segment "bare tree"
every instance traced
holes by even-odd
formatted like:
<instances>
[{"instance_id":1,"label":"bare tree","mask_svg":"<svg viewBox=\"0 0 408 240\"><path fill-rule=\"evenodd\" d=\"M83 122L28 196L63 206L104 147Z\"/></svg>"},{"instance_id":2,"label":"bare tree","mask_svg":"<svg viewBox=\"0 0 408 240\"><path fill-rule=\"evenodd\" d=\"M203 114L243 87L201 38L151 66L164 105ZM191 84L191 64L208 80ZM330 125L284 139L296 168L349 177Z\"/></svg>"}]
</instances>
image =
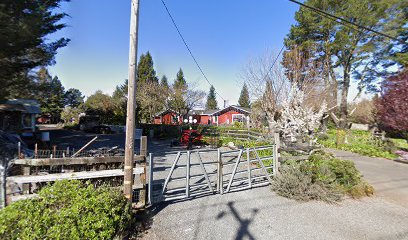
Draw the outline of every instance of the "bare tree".
<instances>
[{"instance_id":1,"label":"bare tree","mask_svg":"<svg viewBox=\"0 0 408 240\"><path fill-rule=\"evenodd\" d=\"M259 57L250 59L243 69L241 77L242 79L248 86L252 101L254 102L252 109L252 114L251 119L254 126L260 126L270 122L270 120L274 119L279 109L280 104L288 97L290 89L290 84L280 63L276 62L276 56L270 52L268 50L264 55Z\"/></svg>"},{"instance_id":2,"label":"bare tree","mask_svg":"<svg viewBox=\"0 0 408 240\"><path fill-rule=\"evenodd\" d=\"M186 104L185 108L186 114L191 110L195 108L201 107L205 106L203 105L203 101L206 96L206 92L201 90L197 90L198 82L191 82L193 83L189 83L188 86L187 90L184 96L185 104Z\"/></svg>"}]
</instances>

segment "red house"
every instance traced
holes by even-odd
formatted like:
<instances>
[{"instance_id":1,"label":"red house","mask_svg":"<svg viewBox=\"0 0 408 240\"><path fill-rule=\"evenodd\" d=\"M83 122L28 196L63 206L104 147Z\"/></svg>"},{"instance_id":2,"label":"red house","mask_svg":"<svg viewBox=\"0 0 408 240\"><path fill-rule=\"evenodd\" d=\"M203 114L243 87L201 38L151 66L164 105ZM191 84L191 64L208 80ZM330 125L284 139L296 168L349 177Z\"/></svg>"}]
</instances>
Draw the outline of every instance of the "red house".
<instances>
[{"instance_id":1,"label":"red house","mask_svg":"<svg viewBox=\"0 0 408 240\"><path fill-rule=\"evenodd\" d=\"M245 124L250 121L249 120L249 116L251 112L252 111L248 108L240 107L238 106L232 105L230 106L225 108L217 111L212 114L212 117L214 120L213 124L222 125L229 125L234 123L235 122L240 122Z\"/></svg>"},{"instance_id":2,"label":"red house","mask_svg":"<svg viewBox=\"0 0 408 240\"><path fill-rule=\"evenodd\" d=\"M249 122L249 116L251 112L251 109L232 105L225 108L218 110L190 110L187 116L197 120L197 124L202 125L227 125L234 124L234 122L240 122L246 124ZM175 111L171 110L167 110L157 114L154 118L154 124L178 125L183 124L183 118L180 114Z\"/></svg>"},{"instance_id":3,"label":"red house","mask_svg":"<svg viewBox=\"0 0 408 240\"><path fill-rule=\"evenodd\" d=\"M189 112L189 116L193 116L194 119L197 119L197 123L201 125L229 125L235 122L241 122L245 124L249 121L249 116L251 112L250 108L245 108L233 105L227 107L220 110L193 110Z\"/></svg>"},{"instance_id":4,"label":"red house","mask_svg":"<svg viewBox=\"0 0 408 240\"><path fill-rule=\"evenodd\" d=\"M176 125L178 125L182 124L182 117L180 117L180 114L173 110L169 109L159 113L154 117L154 124Z\"/></svg>"}]
</instances>

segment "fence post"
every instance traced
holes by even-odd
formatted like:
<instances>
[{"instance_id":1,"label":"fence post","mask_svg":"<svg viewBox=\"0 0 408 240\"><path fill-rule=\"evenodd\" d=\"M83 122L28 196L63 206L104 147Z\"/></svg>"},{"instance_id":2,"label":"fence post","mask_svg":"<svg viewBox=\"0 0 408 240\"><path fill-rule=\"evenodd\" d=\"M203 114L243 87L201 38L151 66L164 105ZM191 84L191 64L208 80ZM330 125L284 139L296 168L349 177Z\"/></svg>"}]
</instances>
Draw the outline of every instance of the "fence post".
<instances>
[{"instance_id":1,"label":"fence post","mask_svg":"<svg viewBox=\"0 0 408 240\"><path fill-rule=\"evenodd\" d=\"M22 167L23 175L27 176L30 175L31 171L30 166L24 166ZM29 194L30 190L30 185L31 184L27 183L22 185L24 195L25 194Z\"/></svg>"},{"instance_id":2,"label":"fence post","mask_svg":"<svg viewBox=\"0 0 408 240\"><path fill-rule=\"evenodd\" d=\"M273 152L273 160L274 164L273 173L275 177L278 173L279 163L279 157L280 139L279 132L275 132L274 135L275 147L274 145Z\"/></svg>"},{"instance_id":3,"label":"fence post","mask_svg":"<svg viewBox=\"0 0 408 240\"><path fill-rule=\"evenodd\" d=\"M140 140L140 155L145 156L147 156L147 136L142 136Z\"/></svg>"},{"instance_id":4,"label":"fence post","mask_svg":"<svg viewBox=\"0 0 408 240\"><path fill-rule=\"evenodd\" d=\"M38 145L36 142L34 150L34 155L36 159L38 155Z\"/></svg>"},{"instance_id":5,"label":"fence post","mask_svg":"<svg viewBox=\"0 0 408 240\"><path fill-rule=\"evenodd\" d=\"M53 155L56 159L57 158L56 149L57 146L55 145L53 145Z\"/></svg>"},{"instance_id":6,"label":"fence post","mask_svg":"<svg viewBox=\"0 0 408 240\"><path fill-rule=\"evenodd\" d=\"M252 184L251 171L251 167L250 154L250 150L248 147L246 150L247 157L248 171L248 180L249 188L252 188Z\"/></svg>"},{"instance_id":7,"label":"fence post","mask_svg":"<svg viewBox=\"0 0 408 240\"><path fill-rule=\"evenodd\" d=\"M21 142L18 142L18 157L20 160L21 156Z\"/></svg>"},{"instance_id":8,"label":"fence post","mask_svg":"<svg viewBox=\"0 0 408 240\"><path fill-rule=\"evenodd\" d=\"M153 161L153 157L152 153L149 153L149 171L148 188L148 204L151 205L153 204L153 198L152 200L153 194L152 196L153 186L153 169L154 165Z\"/></svg>"},{"instance_id":9,"label":"fence post","mask_svg":"<svg viewBox=\"0 0 408 240\"><path fill-rule=\"evenodd\" d=\"M187 151L187 155L186 170L186 197L190 197L190 162L191 152L189 151Z\"/></svg>"},{"instance_id":10,"label":"fence post","mask_svg":"<svg viewBox=\"0 0 408 240\"><path fill-rule=\"evenodd\" d=\"M218 189L220 194L223 194L223 167L221 153L219 149L218 150Z\"/></svg>"},{"instance_id":11,"label":"fence post","mask_svg":"<svg viewBox=\"0 0 408 240\"><path fill-rule=\"evenodd\" d=\"M1 183L0 188L0 209L6 207L6 179L7 163L6 159L1 159L0 164L0 179Z\"/></svg>"}]
</instances>

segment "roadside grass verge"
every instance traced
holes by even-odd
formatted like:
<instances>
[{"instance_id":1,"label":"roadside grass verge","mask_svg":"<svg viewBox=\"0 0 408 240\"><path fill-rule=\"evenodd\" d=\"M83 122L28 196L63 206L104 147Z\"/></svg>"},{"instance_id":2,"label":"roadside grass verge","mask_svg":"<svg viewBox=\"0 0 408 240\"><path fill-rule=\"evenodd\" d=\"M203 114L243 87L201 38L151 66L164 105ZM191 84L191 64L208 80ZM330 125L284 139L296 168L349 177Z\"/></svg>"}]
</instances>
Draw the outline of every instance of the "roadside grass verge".
<instances>
[{"instance_id":1,"label":"roadside grass verge","mask_svg":"<svg viewBox=\"0 0 408 240\"><path fill-rule=\"evenodd\" d=\"M395 147L393 141L384 141L377 140L373 138L370 132L358 130L351 130L347 131L334 129L330 129L327 131L327 135L319 137L318 142L327 148L333 148L342 150L349 151L363 155L373 157L380 157L390 159L394 159L398 156L394 153ZM347 143L340 143L347 139Z\"/></svg>"}]
</instances>

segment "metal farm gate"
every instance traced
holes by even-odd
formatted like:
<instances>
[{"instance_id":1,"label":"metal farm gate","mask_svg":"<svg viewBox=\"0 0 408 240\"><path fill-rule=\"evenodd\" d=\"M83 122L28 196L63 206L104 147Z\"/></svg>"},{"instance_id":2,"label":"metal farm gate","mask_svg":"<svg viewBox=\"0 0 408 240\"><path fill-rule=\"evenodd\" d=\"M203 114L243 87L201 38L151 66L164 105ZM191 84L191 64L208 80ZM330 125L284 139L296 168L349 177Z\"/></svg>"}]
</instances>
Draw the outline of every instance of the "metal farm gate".
<instances>
[{"instance_id":1,"label":"metal farm gate","mask_svg":"<svg viewBox=\"0 0 408 240\"><path fill-rule=\"evenodd\" d=\"M150 154L149 163L149 179L148 200L151 205L158 202L185 199L215 194L222 194L257 187L269 185L272 177L278 172L277 155L277 149L275 145L267 146L228 151L212 150L202 150L184 151L169 153L162 155L156 155Z\"/></svg>"}]
</instances>

